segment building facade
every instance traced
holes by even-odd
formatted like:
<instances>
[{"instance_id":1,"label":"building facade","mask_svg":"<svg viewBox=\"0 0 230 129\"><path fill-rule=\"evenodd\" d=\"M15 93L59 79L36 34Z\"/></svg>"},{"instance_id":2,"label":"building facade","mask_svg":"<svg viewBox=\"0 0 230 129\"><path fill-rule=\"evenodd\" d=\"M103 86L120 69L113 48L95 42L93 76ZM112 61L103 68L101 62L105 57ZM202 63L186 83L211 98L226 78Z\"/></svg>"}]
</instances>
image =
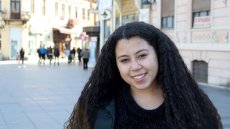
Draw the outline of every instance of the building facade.
<instances>
[{"instance_id":1,"label":"building facade","mask_svg":"<svg viewBox=\"0 0 230 129\"><path fill-rule=\"evenodd\" d=\"M0 40L0 59L5 60L9 59L12 60L16 59L19 51L22 46L25 50L26 57L30 57L30 55L37 55L36 49L41 46L45 46L47 47L52 46L56 43L60 48L65 55L64 51L73 47L83 47L84 45L85 39L81 39L80 37L83 33L83 27L86 26L94 25L95 20L95 15L89 13L89 9L97 5L87 0L28 0L25 1L21 0L0 0L0 31L1 35Z\"/></svg>"},{"instance_id":2,"label":"building facade","mask_svg":"<svg viewBox=\"0 0 230 129\"><path fill-rule=\"evenodd\" d=\"M165 33L174 41L178 48L184 60L191 72L195 79L199 82L220 85L230 85L230 39L229 41L230 33L230 0L116 0L109 3L107 8L112 9L111 13L113 14L110 20L112 21L111 26L111 32L118 26L129 22L136 21L143 21L152 24L163 31ZM99 9L101 13L105 12L106 8L99 3ZM106 20L101 17L101 26L106 26ZM101 37L105 39L106 35L105 32L101 32ZM102 40L102 45L104 43Z\"/></svg>"}]
</instances>

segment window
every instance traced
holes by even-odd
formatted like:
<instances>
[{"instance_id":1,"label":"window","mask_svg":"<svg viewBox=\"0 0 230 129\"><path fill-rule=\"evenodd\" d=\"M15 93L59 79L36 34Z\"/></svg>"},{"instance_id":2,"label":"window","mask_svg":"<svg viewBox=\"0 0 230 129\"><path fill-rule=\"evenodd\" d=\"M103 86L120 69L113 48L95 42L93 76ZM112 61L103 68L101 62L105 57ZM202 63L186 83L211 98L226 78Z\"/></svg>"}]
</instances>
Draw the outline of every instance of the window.
<instances>
[{"instance_id":1,"label":"window","mask_svg":"<svg viewBox=\"0 0 230 129\"><path fill-rule=\"evenodd\" d=\"M193 12L192 25L193 28L201 28L210 27L210 16L209 18L210 14L210 11L209 10L205 11Z\"/></svg>"},{"instance_id":2,"label":"window","mask_svg":"<svg viewBox=\"0 0 230 129\"><path fill-rule=\"evenodd\" d=\"M46 4L46 0L43 0L42 7L42 14L45 15L46 11L46 7L45 6Z\"/></svg>"},{"instance_id":3,"label":"window","mask_svg":"<svg viewBox=\"0 0 230 129\"><path fill-rule=\"evenodd\" d=\"M83 8L82 11L82 17L84 21L85 19L85 8Z\"/></svg>"},{"instance_id":4,"label":"window","mask_svg":"<svg viewBox=\"0 0 230 129\"><path fill-rule=\"evenodd\" d=\"M0 10L2 10L2 0L0 0Z\"/></svg>"},{"instance_id":5,"label":"window","mask_svg":"<svg viewBox=\"0 0 230 129\"><path fill-rule=\"evenodd\" d=\"M70 6L69 4L68 9L69 19L71 16L71 4Z\"/></svg>"},{"instance_id":6,"label":"window","mask_svg":"<svg viewBox=\"0 0 230 129\"><path fill-rule=\"evenodd\" d=\"M55 16L58 16L58 4L59 3L55 2Z\"/></svg>"},{"instance_id":7,"label":"window","mask_svg":"<svg viewBox=\"0 0 230 129\"><path fill-rule=\"evenodd\" d=\"M31 0L31 13L34 13L34 7L35 3L34 5L34 0Z\"/></svg>"},{"instance_id":8,"label":"window","mask_svg":"<svg viewBox=\"0 0 230 129\"><path fill-rule=\"evenodd\" d=\"M20 0L11 0L11 4L10 2L11 8L11 18L14 19L20 19Z\"/></svg>"},{"instance_id":9,"label":"window","mask_svg":"<svg viewBox=\"0 0 230 129\"><path fill-rule=\"evenodd\" d=\"M161 24L162 28L174 28L174 16L169 16L167 17L162 17L162 20L161 18L162 21L161 20L162 25Z\"/></svg>"},{"instance_id":10,"label":"window","mask_svg":"<svg viewBox=\"0 0 230 129\"><path fill-rule=\"evenodd\" d=\"M75 7L75 16L77 19L78 15L78 9L79 8Z\"/></svg>"},{"instance_id":11,"label":"window","mask_svg":"<svg viewBox=\"0 0 230 129\"><path fill-rule=\"evenodd\" d=\"M90 19L90 10L88 10L87 15L89 21Z\"/></svg>"},{"instance_id":12,"label":"window","mask_svg":"<svg viewBox=\"0 0 230 129\"><path fill-rule=\"evenodd\" d=\"M194 79L199 82L202 82L207 83L208 81L208 65L207 63L203 61L198 61L196 60L192 62L193 64L193 71L192 71Z\"/></svg>"},{"instance_id":13,"label":"window","mask_svg":"<svg viewBox=\"0 0 230 129\"><path fill-rule=\"evenodd\" d=\"M151 6L152 3L156 3L156 0L141 0L141 7L142 9L147 7Z\"/></svg>"},{"instance_id":14,"label":"window","mask_svg":"<svg viewBox=\"0 0 230 129\"><path fill-rule=\"evenodd\" d=\"M0 35L0 51L1 49L1 44L2 46L1 42L2 44L1 33Z\"/></svg>"},{"instance_id":15,"label":"window","mask_svg":"<svg viewBox=\"0 0 230 129\"><path fill-rule=\"evenodd\" d=\"M65 4L62 4L62 18L66 17L65 16Z\"/></svg>"},{"instance_id":16,"label":"window","mask_svg":"<svg viewBox=\"0 0 230 129\"><path fill-rule=\"evenodd\" d=\"M77 12L78 8L76 6L75 9L75 17L77 18L78 15L77 14L78 10Z\"/></svg>"},{"instance_id":17,"label":"window","mask_svg":"<svg viewBox=\"0 0 230 129\"><path fill-rule=\"evenodd\" d=\"M175 6L174 8L175 4L175 0L162 0L161 15L161 28L165 29L169 29L174 28L174 14Z\"/></svg>"},{"instance_id":18,"label":"window","mask_svg":"<svg viewBox=\"0 0 230 129\"><path fill-rule=\"evenodd\" d=\"M193 0L192 3L192 28L201 28L210 27L210 11L211 1L209 0Z\"/></svg>"}]
</instances>

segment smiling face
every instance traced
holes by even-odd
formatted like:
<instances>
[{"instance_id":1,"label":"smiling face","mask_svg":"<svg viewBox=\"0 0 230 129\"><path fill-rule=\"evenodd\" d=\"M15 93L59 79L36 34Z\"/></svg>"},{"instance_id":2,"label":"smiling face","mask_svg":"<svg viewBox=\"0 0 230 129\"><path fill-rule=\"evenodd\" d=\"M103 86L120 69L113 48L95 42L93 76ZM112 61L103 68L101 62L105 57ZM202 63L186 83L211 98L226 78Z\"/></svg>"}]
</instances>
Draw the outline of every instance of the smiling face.
<instances>
[{"instance_id":1,"label":"smiling face","mask_svg":"<svg viewBox=\"0 0 230 129\"><path fill-rule=\"evenodd\" d=\"M122 39L118 41L115 52L116 54L116 62L121 76L124 80L127 83L131 86L131 90L133 91L146 90L152 89L156 84L156 76L158 72L158 62L157 58L156 53L153 47L148 44L144 39L137 37L133 37L129 39Z\"/></svg>"}]
</instances>

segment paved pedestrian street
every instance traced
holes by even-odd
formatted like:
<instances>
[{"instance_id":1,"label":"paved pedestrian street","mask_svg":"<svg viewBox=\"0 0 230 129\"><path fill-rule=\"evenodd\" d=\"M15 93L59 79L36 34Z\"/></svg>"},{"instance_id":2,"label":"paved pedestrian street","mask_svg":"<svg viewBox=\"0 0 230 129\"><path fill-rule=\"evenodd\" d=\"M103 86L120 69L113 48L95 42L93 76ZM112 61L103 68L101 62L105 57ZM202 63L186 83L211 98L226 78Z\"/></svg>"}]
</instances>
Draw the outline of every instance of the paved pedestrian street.
<instances>
[{"instance_id":1,"label":"paved pedestrian street","mask_svg":"<svg viewBox=\"0 0 230 129\"><path fill-rule=\"evenodd\" d=\"M92 68L83 71L82 66L78 66L78 64L73 64L61 63L60 66L54 66L44 65L40 66L36 64L30 64L23 66L17 64L1 65L0 63L0 129L63 129L64 125L71 113L75 103L77 100L84 84L88 78L92 70Z\"/></svg>"}]
</instances>

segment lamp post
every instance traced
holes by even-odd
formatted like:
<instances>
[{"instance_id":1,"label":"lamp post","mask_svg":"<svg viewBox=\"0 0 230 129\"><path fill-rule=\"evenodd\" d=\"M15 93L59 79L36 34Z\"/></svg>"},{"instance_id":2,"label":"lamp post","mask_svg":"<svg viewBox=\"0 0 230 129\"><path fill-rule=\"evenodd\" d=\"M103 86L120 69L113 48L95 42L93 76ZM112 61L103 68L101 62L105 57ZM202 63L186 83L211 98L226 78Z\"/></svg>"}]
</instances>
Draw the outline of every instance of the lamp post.
<instances>
[{"instance_id":1,"label":"lamp post","mask_svg":"<svg viewBox=\"0 0 230 129\"><path fill-rule=\"evenodd\" d=\"M105 28L106 22L106 21L111 20L111 22L112 22L112 10L108 9L106 9L101 13L100 18L100 50L101 50L104 44L105 40L106 36L105 38L105 34L106 26ZM111 32L112 23L111 24L110 26L110 30Z\"/></svg>"},{"instance_id":2,"label":"lamp post","mask_svg":"<svg viewBox=\"0 0 230 129\"><path fill-rule=\"evenodd\" d=\"M142 4L148 6L149 8L149 23L152 24L152 4L157 2L155 1L157 0L144 0Z\"/></svg>"}]
</instances>

